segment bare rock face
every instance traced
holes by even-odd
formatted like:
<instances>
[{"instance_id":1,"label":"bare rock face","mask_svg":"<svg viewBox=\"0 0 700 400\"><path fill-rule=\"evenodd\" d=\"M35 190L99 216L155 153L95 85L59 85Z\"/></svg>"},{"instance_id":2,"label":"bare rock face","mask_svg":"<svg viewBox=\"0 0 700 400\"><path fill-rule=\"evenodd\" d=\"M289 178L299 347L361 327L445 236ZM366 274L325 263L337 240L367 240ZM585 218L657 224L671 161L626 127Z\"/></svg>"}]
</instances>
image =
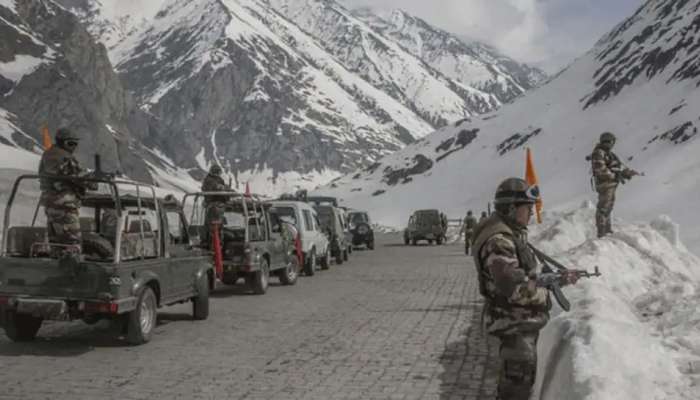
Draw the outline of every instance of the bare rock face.
<instances>
[{"instance_id":1,"label":"bare rock face","mask_svg":"<svg viewBox=\"0 0 700 400\"><path fill-rule=\"evenodd\" d=\"M86 165L91 166L92 156L97 153L102 155L104 169L122 171L132 177L149 182L151 178L138 147L139 137L133 134L147 132L151 129L149 118L137 108L131 96L123 87L109 60L105 47L96 43L74 15L48 1L31 0L16 2L15 9L0 8L4 21L0 20L0 29L3 33L3 43L11 46L0 46L0 59L7 62L11 60L28 65L21 76L4 77L0 82L3 94L0 98L0 106L14 114L17 119L16 124L24 131L40 141L40 128L44 123L53 131L62 126L69 127L82 138L77 155Z\"/></svg>"}]
</instances>

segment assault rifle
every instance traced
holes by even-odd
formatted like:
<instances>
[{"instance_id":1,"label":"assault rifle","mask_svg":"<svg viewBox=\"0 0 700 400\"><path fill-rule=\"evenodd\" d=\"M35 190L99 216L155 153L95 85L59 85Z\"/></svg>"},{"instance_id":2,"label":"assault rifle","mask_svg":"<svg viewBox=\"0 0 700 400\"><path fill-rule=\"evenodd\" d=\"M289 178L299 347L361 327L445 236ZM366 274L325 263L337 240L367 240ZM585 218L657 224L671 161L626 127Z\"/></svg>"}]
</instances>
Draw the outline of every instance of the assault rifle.
<instances>
[{"instance_id":1,"label":"assault rifle","mask_svg":"<svg viewBox=\"0 0 700 400\"><path fill-rule=\"evenodd\" d=\"M572 306L562 291L561 288L565 275L573 273L579 278L587 278L598 277L602 276L597 265L592 273L585 270L569 269L549 256L545 254L531 245L529 245L536 256L543 264L542 273L537 275L537 286L545 288L551 291L560 307L565 311L569 311Z\"/></svg>"}]
</instances>

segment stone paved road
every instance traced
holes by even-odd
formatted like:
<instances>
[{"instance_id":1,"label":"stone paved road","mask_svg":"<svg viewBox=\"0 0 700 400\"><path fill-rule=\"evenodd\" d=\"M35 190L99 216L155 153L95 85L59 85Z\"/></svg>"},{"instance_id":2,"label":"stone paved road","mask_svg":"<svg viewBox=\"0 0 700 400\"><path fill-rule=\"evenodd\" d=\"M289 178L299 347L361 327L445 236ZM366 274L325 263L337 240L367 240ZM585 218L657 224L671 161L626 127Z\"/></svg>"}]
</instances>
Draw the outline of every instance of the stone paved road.
<instances>
[{"instance_id":1,"label":"stone paved road","mask_svg":"<svg viewBox=\"0 0 700 400\"><path fill-rule=\"evenodd\" d=\"M495 385L494 343L483 336L479 329L480 305L473 264L463 254L461 245L405 247L397 235L380 238L376 251L355 251L349 263L301 280L295 287L272 287L265 296L246 295L237 287L216 293L211 305L211 315L208 321L190 321L190 306L182 305L161 310L157 329L151 343L138 347L127 346L108 335L104 328L87 326L79 322L68 324L45 324L35 343L13 344L0 332L0 399L150 399L492 399Z\"/></svg>"}]
</instances>

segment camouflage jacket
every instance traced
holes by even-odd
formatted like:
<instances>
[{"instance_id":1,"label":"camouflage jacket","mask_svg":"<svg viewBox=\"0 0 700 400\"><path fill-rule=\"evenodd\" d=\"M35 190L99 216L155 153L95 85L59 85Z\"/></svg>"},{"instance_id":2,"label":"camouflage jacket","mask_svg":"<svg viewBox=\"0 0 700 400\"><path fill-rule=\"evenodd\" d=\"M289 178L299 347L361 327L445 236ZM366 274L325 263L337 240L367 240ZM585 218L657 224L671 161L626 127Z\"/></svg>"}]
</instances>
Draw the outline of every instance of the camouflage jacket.
<instances>
[{"instance_id":1,"label":"camouflage jacket","mask_svg":"<svg viewBox=\"0 0 700 400\"><path fill-rule=\"evenodd\" d=\"M601 146L597 144L591 156L592 168L596 189L600 189L616 187L619 183L618 177L618 173L624 169L620 160L613 152L605 149Z\"/></svg>"},{"instance_id":2,"label":"camouflage jacket","mask_svg":"<svg viewBox=\"0 0 700 400\"><path fill-rule=\"evenodd\" d=\"M201 188L203 192L212 192L225 191L229 190L223 178L219 176L208 174L205 178L202 184L202 188ZM221 202L226 202L226 196L208 196L204 199L206 203Z\"/></svg>"},{"instance_id":3,"label":"camouflage jacket","mask_svg":"<svg viewBox=\"0 0 700 400\"><path fill-rule=\"evenodd\" d=\"M547 289L535 287L538 260L527 244L527 230L514 228L504 221L496 212L488 220L478 226L475 233L475 241L472 249L479 279L481 293L485 298L487 309L487 326L490 332L496 334L510 334L514 332L528 330L540 330L549 320L548 310L552 307Z\"/></svg>"},{"instance_id":4,"label":"camouflage jacket","mask_svg":"<svg viewBox=\"0 0 700 400\"><path fill-rule=\"evenodd\" d=\"M80 207L80 200L85 192L85 188L77 183L42 177L40 180L40 188L42 192L42 200L43 204L50 207L71 209ZM44 152L40 161L38 172L40 175L73 176L77 177L83 172L83 168L73 154L57 146L53 146L48 150Z\"/></svg>"},{"instance_id":5,"label":"camouflage jacket","mask_svg":"<svg viewBox=\"0 0 700 400\"><path fill-rule=\"evenodd\" d=\"M477 219L473 216L466 216L464 220L464 232L467 233L472 233L477 224Z\"/></svg>"}]
</instances>

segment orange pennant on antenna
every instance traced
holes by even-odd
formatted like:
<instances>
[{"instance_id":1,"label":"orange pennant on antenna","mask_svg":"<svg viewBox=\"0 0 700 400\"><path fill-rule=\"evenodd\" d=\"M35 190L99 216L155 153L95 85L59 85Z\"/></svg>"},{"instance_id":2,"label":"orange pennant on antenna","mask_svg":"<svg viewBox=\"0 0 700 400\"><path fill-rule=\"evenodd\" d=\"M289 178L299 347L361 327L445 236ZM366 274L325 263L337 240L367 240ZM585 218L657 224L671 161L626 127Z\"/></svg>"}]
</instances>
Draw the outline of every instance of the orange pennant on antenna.
<instances>
[{"instance_id":1,"label":"orange pennant on antenna","mask_svg":"<svg viewBox=\"0 0 700 400\"><path fill-rule=\"evenodd\" d=\"M49 150L52 146L52 141L50 135L49 130L47 125L43 125L41 129L42 131L42 137L44 150Z\"/></svg>"},{"instance_id":2,"label":"orange pennant on antenna","mask_svg":"<svg viewBox=\"0 0 700 400\"><path fill-rule=\"evenodd\" d=\"M249 184L247 181L246 183L245 196L247 197L251 197L251 194Z\"/></svg>"},{"instance_id":3,"label":"orange pennant on antenna","mask_svg":"<svg viewBox=\"0 0 700 400\"><path fill-rule=\"evenodd\" d=\"M534 166L531 149L527 147L526 154L526 166L525 179L530 186L539 185L539 182ZM542 223L542 219L541 214L543 206L541 194L536 203L536 213L537 223L540 224Z\"/></svg>"}]
</instances>

